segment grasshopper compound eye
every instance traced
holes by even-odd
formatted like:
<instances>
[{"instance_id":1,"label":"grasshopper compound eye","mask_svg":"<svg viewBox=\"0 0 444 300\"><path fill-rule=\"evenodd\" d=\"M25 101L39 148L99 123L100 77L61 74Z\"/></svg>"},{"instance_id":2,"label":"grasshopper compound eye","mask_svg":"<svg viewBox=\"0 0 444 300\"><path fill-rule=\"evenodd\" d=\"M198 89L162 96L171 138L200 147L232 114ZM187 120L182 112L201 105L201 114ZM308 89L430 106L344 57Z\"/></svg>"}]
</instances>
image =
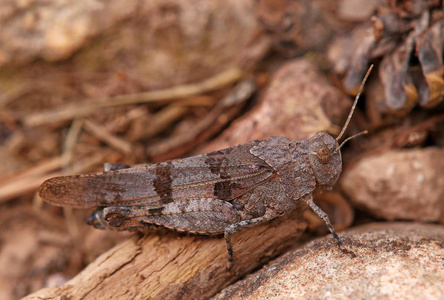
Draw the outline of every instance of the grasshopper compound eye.
<instances>
[{"instance_id":1,"label":"grasshopper compound eye","mask_svg":"<svg viewBox=\"0 0 444 300\"><path fill-rule=\"evenodd\" d=\"M326 164L330 161L331 153L326 145L323 145L317 150L316 155L316 156L318 160L321 164Z\"/></svg>"}]
</instances>

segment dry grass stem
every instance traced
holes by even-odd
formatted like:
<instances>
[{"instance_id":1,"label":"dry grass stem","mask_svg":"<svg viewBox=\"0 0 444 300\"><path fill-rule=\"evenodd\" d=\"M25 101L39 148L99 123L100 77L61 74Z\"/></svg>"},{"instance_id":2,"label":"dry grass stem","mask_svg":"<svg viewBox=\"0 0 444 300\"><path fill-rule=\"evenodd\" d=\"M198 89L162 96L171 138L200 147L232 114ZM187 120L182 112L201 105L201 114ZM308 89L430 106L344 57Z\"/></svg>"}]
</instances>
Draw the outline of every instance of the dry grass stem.
<instances>
[{"instance_id":1,"label":"dry grass stem","mask_svg":"<svg viewBox=\"0 0 444 300\"><path fill-rule=\"evenodd\" d=\"M78 117L85 116L94 112L101 108L108 107L132 104L174 100L194 96L224 87L237 81L242 77L242 71L238 68L231 68L226 71L199 83L176 86L168 89L141 93L122 95L111 97L106 97L95 99L91 99L80 102L72 103L72 104L35 114L31 116L24 117L22 121L25 126L37 126L57 122L66 121Z\"/></svg>"},{"instance_id":2,"label":"dry grass stem","mask_svg":"<svg viewBox=\"0 0 444 300\"><path fill-rule=\"evenodd\" d=\"M84 126L86 130L100 140L108 144L113 148L126 154L132 153L132 144L108 132L106 128L96 123L89 120L84 120Z\"/></svg>"},{"instance_id":3,"label":"dry grass stem","mask_svg":"<svg viewBox=\"0 0 444 300\"><path fill-rule=\"evenodd\" d=\"M12 199L15 197L21 196L36 190L40 186L42 182L49 178L64 175L64 172L59 171L55 172L50 172L54 170L59 169L63 166L64 159L63 156L58 156L35 166L31 167L24 171L9 176L3 180L0 179L0 203L2 203ZM99 151L97 154L76 163L69 171L74 174L83 172L105 161L105 157L111 152L108 151Z\"/></svg>"}]
</instances>

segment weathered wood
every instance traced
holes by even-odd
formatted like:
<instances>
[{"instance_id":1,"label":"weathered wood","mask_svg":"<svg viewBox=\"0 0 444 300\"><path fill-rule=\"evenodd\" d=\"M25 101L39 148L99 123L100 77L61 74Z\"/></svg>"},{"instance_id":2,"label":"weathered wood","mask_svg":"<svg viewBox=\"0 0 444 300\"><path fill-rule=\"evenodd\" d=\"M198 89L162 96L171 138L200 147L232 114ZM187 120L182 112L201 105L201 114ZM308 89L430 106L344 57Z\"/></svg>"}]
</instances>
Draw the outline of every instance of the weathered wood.
<instances>
[{"instance_id":1,"label":"weathered wood","mask_svg":"<svg viewBox=\"0 0 444 300\"><path fill-rule=\"evenodd\" d=\"M291 215L282 217L265 224L246 230L234 235L232 239L235 259L231 270L227 271L228 262L226 244L224 238L213 238L193 236L185 236L172 232L159 232L149 233L143 236L137 234L102 255L75 277L61 287L46 288L28 296L24 299L143 299L174 299L183 298L188 299L207 298L215 294L230 283L297 243L297 238L306 227L306 223L302 216L306 203L299 202L300 209L295 210Z\"/></svg>"}]
</instances>

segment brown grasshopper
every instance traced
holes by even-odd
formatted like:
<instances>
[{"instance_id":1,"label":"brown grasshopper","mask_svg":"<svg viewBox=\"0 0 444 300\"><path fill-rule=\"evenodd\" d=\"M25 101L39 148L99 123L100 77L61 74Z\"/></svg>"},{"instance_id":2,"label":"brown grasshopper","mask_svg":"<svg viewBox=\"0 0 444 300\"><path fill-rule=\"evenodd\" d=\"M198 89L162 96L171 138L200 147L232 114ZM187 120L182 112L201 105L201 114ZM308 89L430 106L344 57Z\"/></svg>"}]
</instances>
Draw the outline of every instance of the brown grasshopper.
<instances>
[{"instance_id":1,"label":"brown grasshopper","mask_svg":"<svg viewBox=\"0 0 444 300\"><path fill-rule=\"evenodd\" d=\"M231 236L238 231L266 222L291 211L296 208L296 201L305 201L314 212L325 221L339 248L346 252L327 215L313 201L312 194L316 188L330 188L337 182L342 170L341 147L350 137L339 146L338 142L347 128L365 82L372 68L370 68L362 83L346 122L341 132L336 139L325 132L318 132L308 140L292 140L282 137L271 137L263 141L254 141L214 152L155 164L130 166L113 163L105 164L104 173L55 177L44 182L39 189L40 197L53 205L83 208L90 207L98 207L88 220L89 224L100 229L129 230L145 230L155 227L162 227L181 232L202 235L225 235L230 263L233 259Z\"/></svg>"}]
</instances>

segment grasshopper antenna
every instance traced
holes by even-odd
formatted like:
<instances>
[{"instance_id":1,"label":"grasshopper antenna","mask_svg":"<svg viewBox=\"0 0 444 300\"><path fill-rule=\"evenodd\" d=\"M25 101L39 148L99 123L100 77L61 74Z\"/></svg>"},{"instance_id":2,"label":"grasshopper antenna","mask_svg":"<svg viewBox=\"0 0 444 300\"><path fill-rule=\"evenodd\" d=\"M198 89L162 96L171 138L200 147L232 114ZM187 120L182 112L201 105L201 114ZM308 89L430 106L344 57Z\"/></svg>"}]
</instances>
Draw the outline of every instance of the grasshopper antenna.
<instances>
[{"instance_id":1,"label":"grasshopper antenna","mask_svg":"<svg viewBox=\"0 0 444 300\"><path fill-rule=\"evenodd\" d=\"M368 133L368 131L366 130L363 131L358 133L350 137L349 137L342 142L333 152L334 153L341 149L345 143L354 138Z\"/></svg>"},{"instance_id":2,"label":"grasshopper antenna","mask_svg":"<svg viewBox=\"0 0 444 300\"><path fill-rule=\"evenodd\" d=\"M367 71L361 83L360 87L356 96L352 107L345 123L339 135L337 136L336 141L339 141L342 137L348 126L355 109L359 98L365 84L373 68L373 64L372 64ZM367 133L366 131L360 133L345 140L335 151L336 151L347 141L359 135Z\"/></svg>"}]
</instances>

